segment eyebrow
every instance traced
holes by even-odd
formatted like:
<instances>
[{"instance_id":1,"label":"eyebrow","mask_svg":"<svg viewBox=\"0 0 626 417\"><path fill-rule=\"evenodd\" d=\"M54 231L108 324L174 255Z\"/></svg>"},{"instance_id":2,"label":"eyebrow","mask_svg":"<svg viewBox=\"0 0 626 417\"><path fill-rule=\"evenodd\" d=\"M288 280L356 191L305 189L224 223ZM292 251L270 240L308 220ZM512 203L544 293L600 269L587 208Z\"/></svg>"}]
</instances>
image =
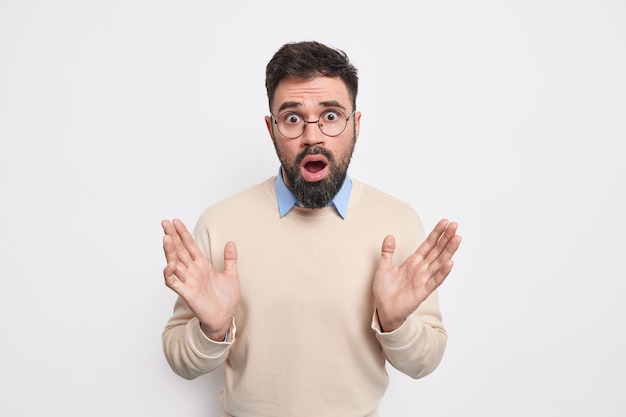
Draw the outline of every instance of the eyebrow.
<instances>
[{"instance_id":1,"label":"eyebrow","mask_svg":"<svg viewBox=\"0 0 626 417\"><path fill-rule=\"evenodd\" d=\"M283 103L282 103L278 109L277 113L281 113L284 109L293 109L297 108L302 107L302 103L294 101L288 101ZM322 101L317 104L321 106L327 108L339 108L345 111L347 109L341 104L335 100L331 100L327 101Z\"/></svg>"}]
</instances>

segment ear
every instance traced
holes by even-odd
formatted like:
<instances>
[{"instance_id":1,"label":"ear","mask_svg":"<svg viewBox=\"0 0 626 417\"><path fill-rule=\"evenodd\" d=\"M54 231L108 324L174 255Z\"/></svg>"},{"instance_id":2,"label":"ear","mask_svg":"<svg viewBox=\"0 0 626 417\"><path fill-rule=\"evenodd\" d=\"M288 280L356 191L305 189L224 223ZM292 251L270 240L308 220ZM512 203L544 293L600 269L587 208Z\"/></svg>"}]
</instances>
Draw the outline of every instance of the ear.
<instances>
[{"instance_id":1,"label":"ear","mask_svg":"<svg viewBox=\"0 0 626 417\"><path fill-rule=\"evenodd\" d=\"M358 111L354 114L355 132L355 140L358 140L360 129L360 125L361 113L362 112Z\"/></svg>"},{"instance_id":2,"label":"ear","mask_svg":"<svg viewBox=\"0 0 626 417\"><path fill-rule=\"evenodd\" d=\"M271 116L265 116L265 121L266 127L268 131L270 137L273 142L274 140L272 126L272 120Z\"/></svg>"}]
</instances>

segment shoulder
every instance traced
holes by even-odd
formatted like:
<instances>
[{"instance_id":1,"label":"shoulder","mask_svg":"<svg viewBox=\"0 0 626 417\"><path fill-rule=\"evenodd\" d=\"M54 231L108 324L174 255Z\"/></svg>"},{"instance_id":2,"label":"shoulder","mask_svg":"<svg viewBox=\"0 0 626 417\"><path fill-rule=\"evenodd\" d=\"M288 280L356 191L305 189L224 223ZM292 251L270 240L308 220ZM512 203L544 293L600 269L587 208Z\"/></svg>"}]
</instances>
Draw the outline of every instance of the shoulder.
<instances>
[{"instance_id":1,"label":"shoulder","mask_svg":"<svg viewBox=\"0 0 626 417\"><path fill-rule=\"evenodd\" d=\"M408 203L371 185L366 184L355 178L351 178L353 185L353 191L351 196L350 205L358 208L377 211L381 211L390 214L400 215L413 217L418 219L418 215L415 209Z\"/></svg>"},{"instance_id":2,"label":"shoulder","mask_svg":"<svg viewBox=\"0 0 626 417\"><path fill-rule=\"evenodd\" d=\"M395 236L398 246L396 251L400 259L405 259L418 247L425 238L423 223L418 213L409 203L369 185L363 183L357 180L352 179L355 192L351 201L348 212L348 219L352 216L352 220L372 228L374 223L384 235L390 234Z\"/></svg>"},{"instance_id":3,"label":"shoulder","mask_svg":"<svg viewBox=\"0 0 626 417\"><path fill-rule=\"evenodd\" d=\"M422 221L416 210L408 203L394 196L352 178L354 193L351 197L347 218L349 221L376 232L371 232L381 241L387 234L396 236L397 247L396 252L399 259L406 259L419 245L425 237Z\"/></svg>"},{"instance_id":4,"label":"shoulder","mask_svg":"<svg viewBox=\"0 0 626 417\"><path fill-rule=\"evenodd\" d=\"M225 218L242 216L243 215L249 216L253 214L259 214L269 211L277 213L275 186L276 177L274 176L259 183L249 187L207 207L201 215L199 222L207 222L214 218Z\"/></svg>"}]
</instances>

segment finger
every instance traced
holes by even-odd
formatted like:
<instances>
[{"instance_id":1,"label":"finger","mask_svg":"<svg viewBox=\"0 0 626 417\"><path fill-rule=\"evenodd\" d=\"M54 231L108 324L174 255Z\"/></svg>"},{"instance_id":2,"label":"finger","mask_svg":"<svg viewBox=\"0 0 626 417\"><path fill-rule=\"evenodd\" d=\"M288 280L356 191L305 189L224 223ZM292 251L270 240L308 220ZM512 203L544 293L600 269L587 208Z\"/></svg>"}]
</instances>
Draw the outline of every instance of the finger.
<instances>
[{"instance_id":1,"label":"finger","mask_svg":"<svg viewBox=\"0 0 626 417\"><path fill-rule=\"evenodd\" d=\"M172 237L166 234L163 239L163 246L167 263L167 264L164 270L164 276L167 280L169 276L174 275L176 280L183 281L185 280L185 274L187 267L181 262L179 258L178 253L175 248Z\"/></svg>"},{"instance_id":2,"label":"finger","mask_svg":"<svg viewBox=\"0 0 626 417\"><path fill-rule=\"evenodd\" d=\"M451 259L458 249L459 248L462 241L462 237L461 236L457 234L452 237L446 245L446 246L443 253L445 254L445 258L447 259Z\"/></svg>"},{"instance_id":3,"label":"finger","mask_svg":"<svg viewBox=\"0 0 626 417\"><path fill-rule=\"evenodd\" d=\"M440 251L436 259L428 264L428 270L431 275L435 277L439 274L443 273L447 275L452 266L450 263L449 268L447 264L452 262L452 258L458 249L460 245L462 239L460 235L455 235L450 238L447 241L444 248Z\"/></svg>"},{"instance_id":4,"label":"finger","mask_svg":"<svg viewBox=\"0 0 626 417\"><path fill-rule=\"evenodd\" d=\"M171 246L170 253L175 256L177 261L182 264L186 268L190 266L193 262L191 257L184 245L181 239L180 233L176 228L176 222L180 220L175 219L171 221L166 220L162 221L162 226L164 231L171 242Z\"/></svg>"},{"instance_id":5,"label":"finger","mask_svg":"<svg viewBox=\"0 0 626 417\"><path fill-rule=\"evenodd\" d=\"M175 261L177 268L188 268L193 262L187 250L182 243L180 237L172 224L171 226L172 230L168 230L167 234L163 237L163 246L167 262Z\"/></svg>"},{"instance_id":6,"label":"finger","mask_svg":"<svg viewBox=\"0 0 626 417\"><path fill-rule=\"evenodd\" d=\"M420 245L414 253L413 257L415 262L419 262L420 260L425 259L436 246L440 239L442 235L445 231L449 223L447 219L441 219L435 226L424 241Z\"/></svg>"},{"instance_id":7,"label":"finger","mask_svg":"<svg viewBox=\"0 0 626 417\"><path fill-rule=\"evenodd\" d=\"M445 247L432 250L425 262L428 266L428 271L433 277L445 268L446 263L451 261L454 255L461 244L461 236L454 234L456 235L446 239Z\"/></svg>"},{"instance_id":8,"label":"finger","mask_svg":"<svg viewBox=\"0 0 626 417\"><path fill-rule=\"evenodd\" d=\"M235 242L230 241L225 245L224 252L224 257L225 267L224 272L230 274L237 274L237 248Z\"/></svg>"},{"instance_id":9,"label":"finger","mask_svg":"<svg viewBox=\"0 0 626 417\"><path fill-rule=\"evenodd\" d=\"M178 258L173 240L171 235L166 234L163 238L163 248L166 260L168 263L173 262L177 262Z\"/></svg>"},{"instance_id":10,"label":"finger","mask_svg":"<svg viewBox=\"0 0 626 417\"><path fill-rule=\"evenodd\" d=\"M381 257L379 265L392 266L393 255L395 251L396 245L395 237L392 235L387 235L384 239L382 244L381 253Z\"/></svg>"},{"instance_id":11,"label":"finger","mask_svg":"<svg viewBox=\"0 0 626 417\"><path fill-rule=\"evenodd\" d=\"M171 221L165 219L161 221L161 225L165 234L168 235L175 233L175 230L173 225L171 222Z\"/></svg>"},{"instance_id":12,"label":"finger","mask_svg":"<svg viewBox=\"0 0 626 417\"><path fill-rule=\"evenodd\" d=\"M168 263L170 271L167 273L176 275L176 282L184 282L187 269L191 266L193 262L187 250L182 243L179 234L174 225L174 223L167 220L162 221L162 226L166 234L163 239L163 247L165 254L166 260Z\"/></svg>"},{"instance_id":13,"label":"finger","mask_svg":"<svg viewBox=\"0 0 626 417\"><path fill-rule=\"evenodd\" d=\"M429 295L443 283L449 275L451 271L454 264L454 260L449 260L444 263L439 271L434 275L425 283L425 287L428 295Z\"/></svg>"},{"instance_id":14,"label":"finger","mask_svg":"<svg viewBox=\"0 0 626 417\"><path fill-rule=\"evenodd\" d=\"M181 282L179 278L175 275L176 267L176 262L169 262L164 269L163 272L164 279L167 286L173 289Z\"/></svg>"},{"instance_id":15,"label":"finger","mask_svg":"<svg viewBox=\"0 0 626 417\"><path fill-rule=\"evenodd\" d=\"M194 240L193 237L186 227L182 221L178 219L174 219L172 223L173 223L178 235L185 250L185 254L189 257L189 261L192 262L197 259L204 256Z\"/></svg>"},{"instance_id":16,"label":"finger","mask_svg":"<svg viewBox=\"0 0 626 417\"><path fill-rule=\"evenodd\" d=\"M440 235L436 244L430 251L426 256L425 261L428 263L432 263L436 261L441 255L445 256L440 260L443 262L450 258L454 251L450 253L446 249L449 244L456 234L459 225L455 222L449 222L446 226L443 231Z\"/></svg>"}]
</instances>

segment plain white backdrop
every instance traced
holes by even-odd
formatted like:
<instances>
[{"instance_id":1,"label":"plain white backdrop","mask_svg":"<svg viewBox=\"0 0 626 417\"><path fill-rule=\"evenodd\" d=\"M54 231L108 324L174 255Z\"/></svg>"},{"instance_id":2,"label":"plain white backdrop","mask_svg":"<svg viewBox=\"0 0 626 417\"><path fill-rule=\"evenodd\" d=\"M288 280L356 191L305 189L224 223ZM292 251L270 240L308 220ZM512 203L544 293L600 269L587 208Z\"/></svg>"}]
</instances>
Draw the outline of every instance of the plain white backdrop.
<instances>
[{"instance_id":1,"label":"plain white backdrop","mask_svg":"<svg viewBox=\"0 0 626 417\"><path fill-rule=\"evenodd\" d=\"M160 336L176 297L162 282L161 218L179 217L192 227L205 206L275 174L279 165L262 119L268 112L263 81L266 62L285 41L318 40L345 50L361 72L358 107L364 116L350 174L413 204L429 230L442 216L458 221L464 239L453 273L441 289L441 302L450 342L442 364L431 376L415 381L390 369L391 384L380 410L383 416L623 416L626 412L623 380L626 376L624 249L626 102L626 3L619 1L498 1L276 2L4 0L0 2L0 416L219 416L218 373L187 382L172 373L163 358Z\"/></svg>"}]
</instances>

